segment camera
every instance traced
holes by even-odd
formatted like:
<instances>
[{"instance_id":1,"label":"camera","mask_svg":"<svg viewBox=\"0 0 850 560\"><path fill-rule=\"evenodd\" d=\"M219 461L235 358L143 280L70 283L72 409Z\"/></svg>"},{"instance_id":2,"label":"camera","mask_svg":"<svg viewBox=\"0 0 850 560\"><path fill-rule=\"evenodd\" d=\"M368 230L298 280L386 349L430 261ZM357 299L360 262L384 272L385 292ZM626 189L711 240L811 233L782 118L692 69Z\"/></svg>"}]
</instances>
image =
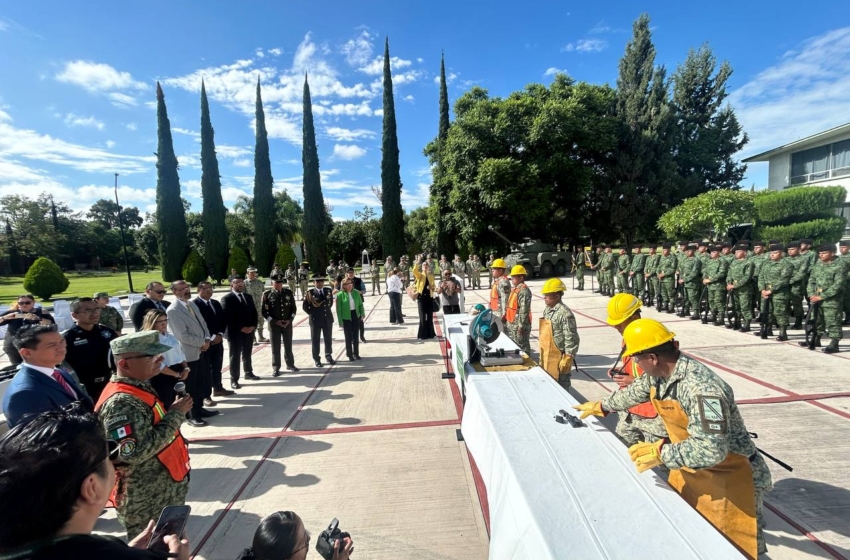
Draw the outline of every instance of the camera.
<instances>
[{"instance_id":1,"label":"camera","mask_svg":"<svg viewBox=\"0 0 850 560\"><path fill-rule=\"evenodd\" d=\"M338 519L334 518L330 523L327 529L318 536L316 544L316 550L325 560L332 560L334 553L335 543L339 540L339 549L342 550L343 542L344 538L351 537L349 533L340 531L338 527L339 523Z\"/></svg>"}]
</instances>

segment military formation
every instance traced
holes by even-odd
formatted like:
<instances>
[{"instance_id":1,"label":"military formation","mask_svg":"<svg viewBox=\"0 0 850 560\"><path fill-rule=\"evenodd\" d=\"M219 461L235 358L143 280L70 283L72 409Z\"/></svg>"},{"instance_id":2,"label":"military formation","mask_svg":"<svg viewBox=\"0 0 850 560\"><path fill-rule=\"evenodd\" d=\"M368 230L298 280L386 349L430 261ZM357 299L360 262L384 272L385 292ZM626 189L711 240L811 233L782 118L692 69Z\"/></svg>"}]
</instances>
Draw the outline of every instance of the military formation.
<instances>
[{"instance_id":1,"label":"military formation","mask_svg":"<svg viewBox=\"0 0 850 560\"><path fill-rule=\"evenodd\" d=\"M660 244L661 252L653 243L645 253L640 245L634 246L630 256L626 247L603 245L595 247L595 261L590 267L595 271L599 286L596 292L611 297L618 293L632 294L661 311L744 332L752 332L754 320L761 326L755 334L763 338L772 337L779 341L789 341L789 331L806 330L806 340L799 343L812 349L822 347L825 353L838 353L842 325L850 325L850 241L840 241L838 255L834 244L815 245L810 238L783 244L779 240L744 242L734 245L730 242L678 241L678 251L669 243Z\"/></svg>"}]
</instances>

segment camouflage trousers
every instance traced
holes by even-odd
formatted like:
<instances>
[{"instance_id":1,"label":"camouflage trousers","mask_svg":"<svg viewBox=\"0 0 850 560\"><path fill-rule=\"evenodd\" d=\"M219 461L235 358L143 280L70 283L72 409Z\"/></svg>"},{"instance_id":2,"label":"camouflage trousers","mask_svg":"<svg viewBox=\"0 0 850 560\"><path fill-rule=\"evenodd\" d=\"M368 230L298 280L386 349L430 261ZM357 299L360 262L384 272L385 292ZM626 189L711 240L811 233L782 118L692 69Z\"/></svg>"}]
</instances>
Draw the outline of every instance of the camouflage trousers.
<instances>
[{"instance_id":1,"label":"camouflage trousers","mask_svg":"<svg viewBox=\"0 0 850 560\"><path fill-rule=\"evenodd\" d=\"M569 390L571 386L571 372L567 372L565 373L559 373L558 384L566 390Z\"/></svg>"},{"instance_id":2,"label":"camouflage trousers","mask_svg":"<svg viewBox=\"0 0 850 560\"><path fill-rule=\"evenodd\" d=\"M725 315L726 299L726 294L725 285L721 285L710 285L708 289L709 305L710 310L715 317L721 316Z\"/></svg>"},{"instance_id":3,"label":"camouflage trousers","mask_svg":"<svg viewBox=\"0 0 850 560\"><path fill-rule=\"evenodd\" d=\"M645 279L642 273L635 273L632 277L632 292L635 296L639 298L643 295L645 283Z\"/></svg>"},{"instance_id":4,"label":"camouflage trousers","mask_svg":"<svg viewBox=\"0 0 850 560\"><path fill-rule=\"evenodd\" d=\"M480 271L474 271L469 274L472 288L477 289L481 287L480 275Z\"/></svg>"},{"instance_id":5,"label":"camouflage trousers","mask_svg":"<svg viewBox=\"0 0 850 560\"><path fill-rule=\"evenodd\" d=\"M580 290L584 290L584 284L585 278L584 280L585 267L580 267L582 268L577 268L575 272L575 276L576 288Z\"/></svg>"},{"instance_id":6,"label":"camouflage trousers","mask_svg":"<svg viewBox=\"0 0 850 560\"><path fill-rule=\"evenodd\" d=\"M669 279L666 278L659 280L660 290L661 290L662 306L672 309L674 302L674 292L675 290L673 277Z\"/></svg>"},{"instance_id":7,"label":"camouflage trousers","mask_svg":"<svg viewBox=\"0 0 850 560\"><path fill-rule=\"evenodd\" d=\"M254 337L257 342L261 341L265 339L263 332L265 320L264 322L262 314L262 308L258 306L257 311L258 323L254 332Z\"/></svg>"},{"instance_id":8,"label":"camouflage trousers","mask_svg":"<svg viewBox=\"0 0 850 560\"><path fill-rule=\"evenodd\" d=\"M824 300L820 307L820 312L818 315L817 327L818 333L824 333L830 339L842 339L842 302L837 299L833 300Z\"/></svg>"},{"instance_id":9,"label":"camouflage trousers","mask_svg":"<svg viewBox=\"0 0 850 560\"><path fill-rule=\"evenodd\" d=\"M620 293L624 293L629 290L628 285L628 278L627 273L622 273L624 274L617 273L616 278L617 284L617 288Z\"/></svg>"},{"instance_id":10,"label":"camouflage trousers","mask_svg":"<svg viewBox=\"0 0 850 560\"><path fill-rule=\"evenodd\" d=\"M301 294L299 295L302 299L304 298L308 290L308 284L305 280L299 284Z\"/></svg>"},{"instance_id":11,"label":"camouflage trousers","mask_svg":"<svg viewBox=\"0 0 850 560\"><path fill-rule=\"evenodd\" d=\"M377 292L380 296L381 292L380 287L381 282L380 281L380 277L376 278L374 277L371 279L372 295L375 295L375 291L377 288Z\"/></svg>"},{"instance_id":12,"label":"camouflage trousers","mask_svg":"<svg viewBox=\"0 0 850 560\"><path fill-rule=\"evenodd\" d=\"M511 340L524 352L530 355L531 352L530 341L531 323L526 320L526 321L507 322L505 326L506 333Z\"/></svg>"},{"instance_id":13,"label":"camouflage trousers","mask_svg":"<svg viewBox=\"0 0 850 560\"><path fill-rule=\"evenodd\" d=\"M756 452L756 454L750 462L753 472L753 478L755 490L756 511L757 523L757 541L759 554L766 552L767 550L764 538L764 530L765 524L763 512L763 496L773 488L772 478L769 469L760 453Z\"/></svg>"},{"instance_id":14,"label":"camouflage trousers","mask_svg":"<svg viewBox=\"0 0 850 560\"><path fill-rule=\"evenodd\" d=\"M791 313L795 318L801 318L804 316L803 303L805 292L805 286L801 283L797 284L792 284L790 294L790 305Z\"/></svg>"},{"instance_id":15,"label":"camouflage trousers","mask_svg":"<svg viewBox=\"0 0 850 560\"><path fill-rule=\"evenodd\" d=\"M699 282L686 282L683 284L686 306L690 307L690 312L693 313L699 311L699 302L703 287Z\"/></svg>"},{"instance_id":16,"label":"camouflage trousers","mask_svg":"<svg viewBox=\"0 0 850 560\"><path fill-rule=\"evenodd\" d=\"M790 303L790 294L787 290L782 292L774 292L771 297L773 312L772 316L778 326L783 327L783 326L787 327L789 323Z\"/></svg>"},{"instance_id":17,"label":"camouflage trousers","mask_svg":"<svg viewBox=\"0 0 850 560\"><path fill-rule=\"evenodd\" d=\"M184 505L189 483L189 477L180 482L175 482L167 475L167 480L158 480L148 483L144 481L134 481L127 484L126 493L119 500L116 510L119 521L126 530L129 539L133 539L147 527L149 521L158 519L163 508L169 505Z\"/></svg>"},{"instance_id":18,"label":"camouflage trousers","mask_svg":"<svg viewBox=\"0 0 850 560\"><path fill-rule=\"evenodd\" d=\"M743 286L735 290L733 295L736 311L743 321L752 321L753 317L753 296L752 291L749 286Z\"/></svg>"},{"instance_id":19,"label":"camouflage trousers","mask_svg":"<svg viewBox=\"0 0 850 560\"><path fill-rule=\"evenodd\" d=\"M628 447L640 442L655 442L667 437L667 431L662 419L659 417L651 418L647 418L633 414L627 411L618 411L619 419L615 431L618 436L623 439Z\"/></svg>"},{"instance_id":20,"label":"camouflage trousers","mask_svg":"<svg viewBox=\"0 0 850 560\"><path fill-rule=\"evenodd\" d=\"M658 291L658 279L653 274L649 278L645 278L646 289L648 298L654 303L656 296L659 292Z\"/></svg>"}]
</instances>

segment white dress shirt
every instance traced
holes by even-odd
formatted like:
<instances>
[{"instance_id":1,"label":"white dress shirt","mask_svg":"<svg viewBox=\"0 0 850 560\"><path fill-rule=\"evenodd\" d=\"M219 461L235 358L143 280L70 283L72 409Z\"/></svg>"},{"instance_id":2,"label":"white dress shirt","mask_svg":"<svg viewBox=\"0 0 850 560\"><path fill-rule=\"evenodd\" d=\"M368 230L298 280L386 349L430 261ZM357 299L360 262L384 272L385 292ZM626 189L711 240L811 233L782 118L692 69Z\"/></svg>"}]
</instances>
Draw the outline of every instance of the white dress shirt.
<instances>
[{"instance_id":1,"label":"white dress shirt","mask_svg":"<svg viewBox=\"0 0 850 560\"><path fill-rule=\"evenodd\" d=\"M387 292L402 293L402 282L401 278L397 275L390 275L387 279L386 284L386 288Z\"/></svg>"}]
</instances>

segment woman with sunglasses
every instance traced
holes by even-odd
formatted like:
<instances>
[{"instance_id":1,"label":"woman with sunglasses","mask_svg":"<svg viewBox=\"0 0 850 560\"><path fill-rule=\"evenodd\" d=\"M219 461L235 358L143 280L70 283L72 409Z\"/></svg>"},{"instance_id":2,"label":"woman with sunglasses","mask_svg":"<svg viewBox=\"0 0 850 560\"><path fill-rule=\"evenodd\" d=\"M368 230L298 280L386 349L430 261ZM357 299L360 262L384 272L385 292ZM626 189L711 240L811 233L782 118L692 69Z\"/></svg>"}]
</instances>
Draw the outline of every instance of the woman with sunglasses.
<instances>
[{"instance_id":1,"label":"woman with sunglasses","mask_svg":"<svg viewBox=\"0 0 850 560\"><path fill-rule=\"evenodd\" d=\"M172 347L163 356L162 368L161 372L149 381L168 409L175 399L174 385L178 382L186 379L190 371L186 359L176 338L167 329L167 317L166 312L156 309L152 309L147 312L144 318L141 331L151 330L159 332L160 343Z\"/></svg>"},{"instance_id":2,"label":"woman with sunglasses","mask_svg":"<svg viewBox=\"0 0 850 560\"><path fill-rule=\"evenodd\" d=\"M46 313L39 307L35 308L35 297L29 293L18 297L16 303L12 305L9 311L0 317L0 326L6 326L7 328L4 340L4 351L13 366L21 365L23 361L19 353L12 343L14 334L22 327L26 325L39 324L55 324L55 321L51 315Z\"/></svg>"},{"instance_id":3,"label":"woman with sunglasses","mask_svg":"<svg viewBox=\"0 0 850 560\"><path fill-rule=\"evenodd\" d=\"M299 516L292 511L280 511L266 517L257 528L250 548L244 549L238 560L306 560L310 545L311 538ZM348 560L353 549L353 540L349 537L345 537L342 542L338 541L332 559L337 560Z\"/></svg>"}]
</instances>

